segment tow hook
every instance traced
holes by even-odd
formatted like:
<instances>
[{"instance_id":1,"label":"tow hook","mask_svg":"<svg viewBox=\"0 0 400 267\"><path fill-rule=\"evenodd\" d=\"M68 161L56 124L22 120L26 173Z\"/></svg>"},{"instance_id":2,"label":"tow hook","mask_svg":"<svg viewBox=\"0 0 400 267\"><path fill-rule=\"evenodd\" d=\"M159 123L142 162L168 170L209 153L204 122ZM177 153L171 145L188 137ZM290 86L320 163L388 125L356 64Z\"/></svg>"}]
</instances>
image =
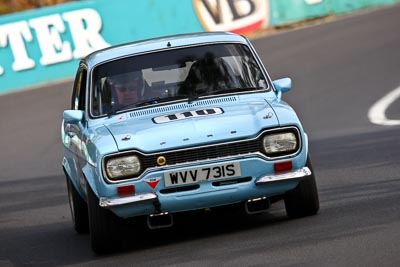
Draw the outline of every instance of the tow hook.
<instances>
[{"instance_id":1,"label":"tow hook","mask_svg":"<svg viewBox=\"0 0 400 267\"><path fill-rule=\"evenodd\" d=\"M150 229L154 229L167 228L173 226L173 216L167 212L162 212L164 213L150 214L147 218L147 224Z\"/></svg>"},{"instance_id":2,"label":"tow hook","mask_svg":"<svg viewBox=\"0 0 400 267\"><path fill-rule=\"evenodd\" d=\"M270 206L270 200L266 197L259 197L261 198L250 199L245 202L245 209L247 214L256 214L264 212L268 210Z\"/></svg>"}]
</instances>

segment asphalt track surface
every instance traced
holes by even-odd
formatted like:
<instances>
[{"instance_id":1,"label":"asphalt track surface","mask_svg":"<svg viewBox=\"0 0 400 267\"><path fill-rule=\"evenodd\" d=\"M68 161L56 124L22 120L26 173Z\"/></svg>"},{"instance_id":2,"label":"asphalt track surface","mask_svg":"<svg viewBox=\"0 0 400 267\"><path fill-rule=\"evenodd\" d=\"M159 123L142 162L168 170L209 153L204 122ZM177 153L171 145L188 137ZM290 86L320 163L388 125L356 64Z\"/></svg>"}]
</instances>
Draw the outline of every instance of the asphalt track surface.
<instances>
[{"instance_id":1,"label":"asphalt track surface","mask_svg":"<svg viewBox=\"0 0 400 267\"><path fill-rule=\"evenodd\" d=\"M0 96L0 266L19 266L23 265L50 266L68 265L91 266L359 266L400 266L400 126L382 126L372 124L366 115L373 104L400 85L400 5L341 18L336 21L253 40L273 79L289 76L293 78L293 90L284 95L284 99L295 107L310 137L310 148L320 193L321 209L317 216L293 220L287 218L281 202L262 215L252 216L239 213L195 214L178 219L175 227L158 231L142 231L139 235L127 230L123 251L103 257L95 256L90 248L88 235L78 235L73 230L67 200L66 185L61 169L62 146L60 140L60 125L62 110L68 107L71 90L71 81L35 90ZM400 100L396 99L386 110L386 116L392 119L400 119Z\"/></svg>"}]
</instances>

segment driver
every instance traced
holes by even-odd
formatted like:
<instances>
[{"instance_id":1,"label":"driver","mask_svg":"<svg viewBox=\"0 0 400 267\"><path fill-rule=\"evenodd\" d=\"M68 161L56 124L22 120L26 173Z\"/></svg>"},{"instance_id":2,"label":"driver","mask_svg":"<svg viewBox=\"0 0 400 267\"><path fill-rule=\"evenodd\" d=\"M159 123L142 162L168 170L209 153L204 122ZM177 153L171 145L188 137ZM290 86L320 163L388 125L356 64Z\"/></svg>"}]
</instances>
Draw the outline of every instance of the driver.
<instances>
[{"instance_id":1,"label":"driver","mask_svg":"<svg viewBox=\"0 0 400 267\"><path fill-rule=\"evenodd\" d=\"M116 98L118 104L124 106L131 105L136 103L140 100L140 96L142 92L143 86L144 85L143 76L141 71L136 71L138 72L133 72L120 75L113 77L113 82Z\"/></svg>"}]
</instances>

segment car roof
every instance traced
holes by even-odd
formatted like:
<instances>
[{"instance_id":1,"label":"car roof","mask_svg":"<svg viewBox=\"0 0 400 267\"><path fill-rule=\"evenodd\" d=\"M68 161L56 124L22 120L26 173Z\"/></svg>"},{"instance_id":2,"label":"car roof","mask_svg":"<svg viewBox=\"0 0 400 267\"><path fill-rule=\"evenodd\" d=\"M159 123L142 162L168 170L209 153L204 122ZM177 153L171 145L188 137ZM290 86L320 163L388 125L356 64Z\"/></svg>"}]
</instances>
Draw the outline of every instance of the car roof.
<instances>
[{"instance_id":1,"label":"car roof","mask_svg":"<svg viewBox=\"0 0 400 267\"><path fill-rule=\"evenodd\" d=\"M112 60L113 59L146 52L170 49L178 47L195 45L208 43L227 42L225 43L236 42L245 44L249 44L249 41L243 36L227 32L201 32L199 33L183 34L167 36L128 43L110 47L96 51L90 54L82 60L89 68L91 68L100 63Z\"/></svg>"}]
</instances>

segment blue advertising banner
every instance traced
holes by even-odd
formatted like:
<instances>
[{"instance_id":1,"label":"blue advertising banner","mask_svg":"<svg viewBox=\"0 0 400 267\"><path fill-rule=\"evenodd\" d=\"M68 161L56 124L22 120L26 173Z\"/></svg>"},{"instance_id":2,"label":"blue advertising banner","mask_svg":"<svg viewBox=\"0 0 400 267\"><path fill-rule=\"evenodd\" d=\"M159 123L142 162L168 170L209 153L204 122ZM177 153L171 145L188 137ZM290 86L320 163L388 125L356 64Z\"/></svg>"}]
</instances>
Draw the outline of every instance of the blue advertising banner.
<instances>
[{"instance_id":1,"label":"blue advertising banner","mask_svg":"<svg viewBox=\"0 0 400 267\"><path fill-rule=\"evenodd\" d=\"M292 0L288 1L276 0L270 0L271 11L272 10L271 14L270 25L276 26L291 23L302 20L307 19L326 16L330 14L330 0Z\"/></svg>"},{"instance_id":2,"label":"blue advertising banner","mask_svg":"<svg viewBox=\"0 0 400 267\"><path fill-rule=\"evenodd\" d=\"M137 1L121 0L115 1L97 0L95 1L81 1L15 14L0 17L0 93L41 83L73 77L77 67L77 61L91 52L113 45L158 36L190 32L204 31L195 13L194 7L190 1L170 0Z\"/></svg>"}]
</instances>

